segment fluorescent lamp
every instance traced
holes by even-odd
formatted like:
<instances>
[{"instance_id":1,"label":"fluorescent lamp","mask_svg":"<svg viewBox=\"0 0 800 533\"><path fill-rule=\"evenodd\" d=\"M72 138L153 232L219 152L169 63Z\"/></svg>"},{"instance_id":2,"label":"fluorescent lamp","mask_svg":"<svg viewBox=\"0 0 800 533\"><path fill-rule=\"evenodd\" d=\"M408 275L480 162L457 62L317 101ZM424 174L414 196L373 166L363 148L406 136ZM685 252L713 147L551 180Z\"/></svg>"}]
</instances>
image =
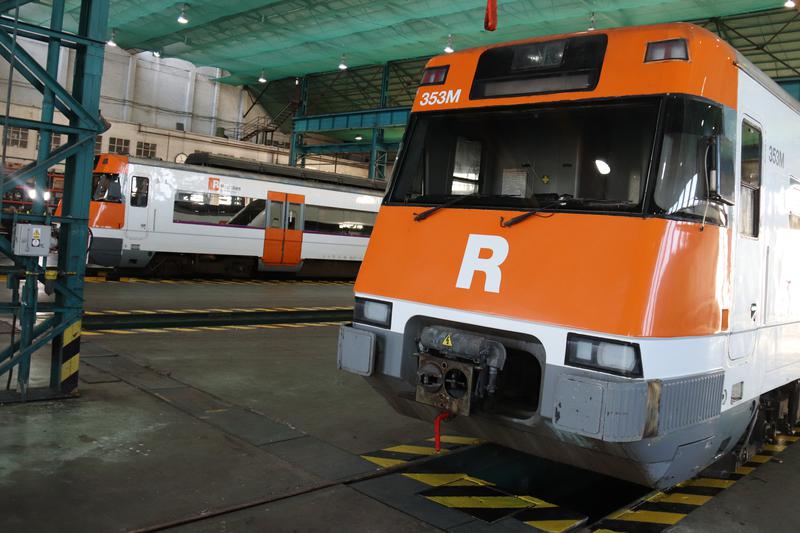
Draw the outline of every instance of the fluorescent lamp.
<instances>
[{"instance_id":1,"label":"fluorescent lamp","mask_svg":"<svg viewBox=\"0 0 800 533\"><path fill-rule=\"evenodd\" d=\"M455 51L453 47L453 39L452 34L449 34L447 40L446 46L443 50L445 53L450 54L454 52Z\"/></svg>"},{"instance_id":2,"label":"fluorescent lamp","mask_svg":"<svg viewBox=\"0 0 800 533\"><path fill-rule=\"evenodd\" d=\"M183 4L179 15L177 19L177 22L181 24L188 24L189 20L186 15L186 12L189 6L188 4Z\"/></svg>"}]
</instances>

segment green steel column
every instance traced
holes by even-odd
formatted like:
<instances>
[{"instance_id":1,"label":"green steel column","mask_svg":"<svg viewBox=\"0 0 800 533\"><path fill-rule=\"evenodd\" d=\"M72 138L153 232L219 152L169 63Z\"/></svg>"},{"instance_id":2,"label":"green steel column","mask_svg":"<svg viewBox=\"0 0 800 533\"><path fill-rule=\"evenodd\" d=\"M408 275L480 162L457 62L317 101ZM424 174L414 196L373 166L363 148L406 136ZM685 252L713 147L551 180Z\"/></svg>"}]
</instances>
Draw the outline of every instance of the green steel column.
<instances>
[{"instance_id":1,"label":"green steel column","mask_svg":"<svg viewBox=\"0 0 800 533\"><path fill-rule=\"evenodd\" d=\"M386 155L383 146L384 136L384 132L383 128L373 128L368 175L369 180L385 180ZM379 103L379 108L385 108L388 103L388 92L390 69L390 63L386 62L383 67Z\"/></svg>"},{"instance_id":2,"label":"green steel column","mask_svg":"<svg viewBox=\"0 0 800 533\"><path fill-rule=\"evenodd\" d=\"M58 314L55 327L78 320L82 312L84 279L88 236L88 218L94 155L94 135L84 135L80 139L75 135L70 135L70 141L84 141L78 152L67 159L65 167L64 192L62 203L62 217L67 219L62 223L59 241L58 267L65 290L57 292L56 307L71 308L74 312ZM82 0L78 33L99 42L77 49L73 81L73 95L83 107L96 117L99 112L100 93L104 56L104 42L107 34L108 0ZM52 368L60 370L63 359L63 337L54 340ZM76 115L69 123L73 126L92 129L96 126L84 118ZM59 385L55 371L51 378L51 389ZM65 392L63 379L59 386ZM77 371L73 374L77 382Z\"/></svg>"},{"instance_id":3,"label":"green steel column","mask_svg":"<svg viewBox=\"0 0 800 533\"><path fill-rule=\"evenodd\" d=\"M303 150L303 134L297 133L293 125L292 129L289 162L290 166L297 166L298 159L302 158L304 167L305 157ZM308 76L303 76L300 83L299 105L295 113L295 118L303 117L306 113L307 108L308 90Z\"/></svg>"},{"instance_id":4,"label":"green steel column","mask_svg":"<svg viewBox=\"0 0 800 533\"><path fill-rule=\"evenodd\" d=\"M47 188L48 176L47 169L45 169L35 177L34 184L36 195L33 201L32 214L43 214L45 202L43 196L44 192ZM46 64L46 70L53 78L57 78L59 61L61 49L61 41L55 37L49 40ZM54 92L48 87L44 87L41 117L41 121L45 123L52 123L54 115ZM65 0L53 0L50 27L53 31L59 32L63 29L64 7ZM49 155L52 144L52 133L44 130L39 130L39 145L37 161L41 162Z\"/></svg>"}]
</instances>

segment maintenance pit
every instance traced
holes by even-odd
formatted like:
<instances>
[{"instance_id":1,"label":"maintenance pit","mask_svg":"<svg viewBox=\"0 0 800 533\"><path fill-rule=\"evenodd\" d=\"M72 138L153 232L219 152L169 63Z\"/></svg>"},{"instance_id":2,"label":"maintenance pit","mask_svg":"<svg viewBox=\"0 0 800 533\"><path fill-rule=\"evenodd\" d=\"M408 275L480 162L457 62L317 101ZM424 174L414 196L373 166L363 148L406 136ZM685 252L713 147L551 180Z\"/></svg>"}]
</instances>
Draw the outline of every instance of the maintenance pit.
<instances>
[{"instance_id":1,"label":"maintenance pit","mask_svg":"<svg viewBox=\"0 0 800 533\"><path fill-rule=\"evenodd\" d=\"M80 397L63 401L5 405L0 411L0 514L5 531L210 531L537 531L790 531L800 527L799 517L781 512L799 497L800 447L791 445L795 437L760 453L748 469L725 480L704 477L664 493L537 458L461 435L448 434L446 422L441 453L434 452L433 426L396 415L361 378L337 370L334 360L339 322L289 322L274 324L86 330L81 347ZM346 283L200 280L97 282L87 284L87 318L98 314L158 310L187 311L190 317L224 300L228 309L247 310L254 303L268 301L283 309L350 307L352 286ZM47 366L34 360L34 374Z\"/></svg>"}]
</instances>

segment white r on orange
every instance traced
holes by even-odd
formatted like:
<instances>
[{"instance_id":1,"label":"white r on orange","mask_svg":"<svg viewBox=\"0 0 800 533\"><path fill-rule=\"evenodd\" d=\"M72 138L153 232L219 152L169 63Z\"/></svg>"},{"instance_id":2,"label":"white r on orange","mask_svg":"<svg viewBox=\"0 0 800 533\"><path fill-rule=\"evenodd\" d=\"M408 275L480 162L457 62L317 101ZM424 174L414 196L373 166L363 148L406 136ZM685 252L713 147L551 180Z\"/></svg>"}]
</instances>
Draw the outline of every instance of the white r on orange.
<instances>
[{"instance_id":1,"label":"white r on orange","mask_svg":"<svg viewBox=\"0 0 800 533\"><path fill-rule=\"evenodd\" d=\"M468 239L456 284L456 288L470 289L476 270L485 273L484 292L499 293L502 279L502 273L500 266L506 260L509 250L509 244L503 237L492 235L471 234ZM492 251L490 257L480 258L481 250L487 250Z\"/></svg>"}]
</instances>

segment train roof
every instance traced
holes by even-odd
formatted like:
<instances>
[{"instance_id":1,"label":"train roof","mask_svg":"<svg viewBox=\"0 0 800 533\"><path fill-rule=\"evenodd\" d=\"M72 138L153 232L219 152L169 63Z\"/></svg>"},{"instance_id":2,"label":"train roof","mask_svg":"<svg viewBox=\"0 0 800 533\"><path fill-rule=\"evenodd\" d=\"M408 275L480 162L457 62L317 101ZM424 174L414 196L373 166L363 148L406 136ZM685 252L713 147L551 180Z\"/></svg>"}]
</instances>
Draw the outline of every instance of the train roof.
<instances>
[{"instance_id":1,"label":"train roof","mask_svg":"<svg viewBox=\"0 0 800 533\"><path fill-rule=\"evenodd\" d=\"M489 45L436 56L428 62L426 69L439 69L417 95L412 110L418 112L519 105L660 94L687 94L700 96L735 108L737 103L736 79L740 60L735 49L716 35L696 25L685 23L670 23L646 26L632 26L538 37ZM681 40L686 43L685 56L648 59L648 47ZM534 58L543 64L533 64Z\"/></svg>"},{"instance_id":2,"label":"train roof","mask_svg":"<svg viewBox=\"0 0 800 533\"><path fill-rule=\"evenodd\" d=\"M218 169L242 171L258 174L296 179L321 183L341 185L383 192L386 188L386 183L342 174L261 162L259 161L203 152L194 152L187 157L185 165L212 167Z\"/></svg>"}]
</instances>

